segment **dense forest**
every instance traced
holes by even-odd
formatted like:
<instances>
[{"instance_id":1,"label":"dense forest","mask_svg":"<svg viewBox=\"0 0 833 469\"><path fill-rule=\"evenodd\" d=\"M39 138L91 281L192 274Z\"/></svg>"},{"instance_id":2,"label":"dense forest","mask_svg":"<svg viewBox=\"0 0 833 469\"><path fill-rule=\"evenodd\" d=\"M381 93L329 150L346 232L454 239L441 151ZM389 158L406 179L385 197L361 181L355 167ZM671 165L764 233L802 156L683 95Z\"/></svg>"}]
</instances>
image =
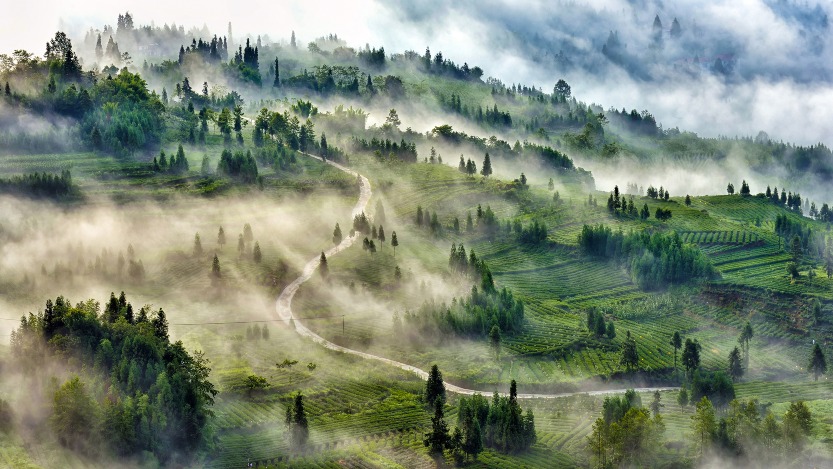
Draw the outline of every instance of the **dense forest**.
<instances>
[{"instance_id":1,"label":"dense forest","mask_svg":"<svg viewBox=\"0 0 833 469\"><path fill-rule=\"evenodd\" d=\"M208 425L217 391L208 378L210 370L207 361L200 352L189 354L181 342L170 343L166 313L162 310L134 309L123 293L117 298L113 293L102 311L97 301L91 300L73 305L64 297L48 300L42 312L22 317L19 328L12 333L11 346L17 365L33 380L38 370L50 363L59 363L67 369L69 375L47 400L54 402L49 426L62 444L89 455L107 455L134 456L147 451L163 463L183 452L191 452L209 442Z\"/></svg>"}]
</instances>

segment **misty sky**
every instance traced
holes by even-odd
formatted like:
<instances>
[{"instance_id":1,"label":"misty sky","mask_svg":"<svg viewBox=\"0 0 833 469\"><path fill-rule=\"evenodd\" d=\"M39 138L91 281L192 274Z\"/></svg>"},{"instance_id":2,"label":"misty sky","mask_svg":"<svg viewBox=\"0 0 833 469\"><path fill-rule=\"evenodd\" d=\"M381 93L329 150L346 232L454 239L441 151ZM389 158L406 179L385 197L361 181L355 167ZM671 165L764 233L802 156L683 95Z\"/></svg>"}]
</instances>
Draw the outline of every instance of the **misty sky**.
<instances>
[{"instance_id":1,"label":"misty sky","mask_svg":"<svg viewBox=\"0 0 833 469\"><path fill-rule=\"evenodd\" d=\"M833 40L828 17L833 10L833 3L789 2L782 0L657 1L651 0L528 1L486 0L380 2L375 0L340 2L316 0L300 1L253 1L233 10L226 4L151 1L119 3L97 0L71 3L57 0L33 0L16 4L12 14L0 14L0 53L22 48L41 54L46 40L59 28L77 36L91 26L113 25L119 12L130 11L136 24L176 22L187 27L205 25L222 36L230 19L237 37L247 33L268 35L272 40L286 40L293 29L302 42L334 32L354 46L383 45L389 53L412 49L422 53L427 45L456 62L482 66L488 76L494 76L507 83L522 82L550 90L559 77L568 79L577 98L607 107L649 109L664 126L692 130L706 136L727 135L755 135L761 129L778 139L805 144L833 141ZM674 62L691 58L693 53L705 60L720 55L737 57L734 74L721 78L707 71L692 77L672 72ZM655 14L660 16L666 36L675 16L684 30L683 40L674 45L668 40L660 55L649 53L650 34ZM630 63L613 65L599 52L611 30L617 31L626 45ZM568 64L554 60L559 51L567 57Z\"/></svg>"}]
</instances>

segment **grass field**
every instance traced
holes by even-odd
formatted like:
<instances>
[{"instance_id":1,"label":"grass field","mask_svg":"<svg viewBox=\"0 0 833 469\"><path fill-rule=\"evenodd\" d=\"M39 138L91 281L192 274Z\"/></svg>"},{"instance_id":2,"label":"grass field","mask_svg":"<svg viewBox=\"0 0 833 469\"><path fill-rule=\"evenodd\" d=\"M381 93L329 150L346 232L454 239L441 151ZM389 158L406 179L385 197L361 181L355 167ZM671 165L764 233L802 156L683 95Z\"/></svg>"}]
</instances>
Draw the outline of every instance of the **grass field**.
<instances>
[{"instance_id":1,"label":"grass field","mask_svg":"<svg viewBox=\"0 0 833 469\"><path fill-rule=\"evenodd\" d=\"M385 208L387 241L373 255L357 245L329 260L330 279L315 277L302 287L293 304L295 314L328 340L425 368L437 363L448 381L488 392L506 391L512 378L523 392L560 392L648 383L675 384L673 332L702 342L702 366L712 370L723 369L747 319L755 328L748 373L736 386L738 398L757 398L781 414L791 401L806 399L817 417L813 448L829 455L833 421L827 418L833 397L828 377L813 383L804 370L811 340L818 340L829 353L833 283L823 275L790 281L783 266L790 258L773 232L773 219L785 210L753 196L696 196L689 208L677 197L665 202L636 196L636 207L671 208L674 217L667 222L612 215L605 206L608 193L559 183L562 204L554 204L551 191L539 183L520 191L495 178L467 177L448 165L384 165L367 156L352 155L351 165L370 179L374 193L367 214L375 218L377 202ZM421 441L432 417L421 400L424 382L388 366L328 351L302 339L275 319L274 296L296 275L307 260L329 247L335 222L347 235L353 222L348 215L356 197L353 178L316 161L302 157L296 172L282 174L263 167L264 190L190 172L186 177L152 174L144 162L129 162L94 153L73 154L11 156L0 161L2 175L70 169L86 199L60 210L9 210L2 242L9 262L3 269L4 317L40 309L45 298L65 294L75 301L125 290L134 304L151 303L167 311L172 335L190 350L204 350L212 365L212 380L218 388L211 444L201 453L199 467L243 467L250 462L273 467L437 467ZM425 337L394 332L393 316L432 300L438 304L463 296L479 281L448 272L448 256L452 243L463 245L487 263L499 287L507 287L525 303L526 322L521 332L504 335L499 359L483 337ZM583 225L600 223L628 232L646 229L677 232L683 241L701 248L721 275L707 284L675 286L666 291L643 291L633 280L627 266L583 256L576 243ZM535 412L538 441L528 453L512 456L487 449L470 467L588 467L587 439L604 398L581 395L562 399L525 401ZM0 435L0 467L106 467L106 463L81 460L49 439L35 442L29 435ZM679 409L674 392L663 393L666 441L676 444L661 455L665 463L691 460L691 408ZM305 395L311 428L310 445L304 453L289 449L283 414L296 391ZM107 265L130 243L148 273L143 283L95 266L98 258ZM525 224L537 219L547 224L547 241L536 246L523 245L502 227L515 220ZM466 216L479 207L493 210L502 228L496 235L465 231ZM641 373L624 377L619 354L627 331L636 339ZM597 338L587 330L585 314L594 307L616 326L617 338ZM205 153L214 168L221 149L213 139L206 148L185 148L192 169L198 168ZM236 240L248 222L264 254L261 263L252 259L252 242L239 253ZM417 207L436 215L442 228L435 233L414 223ZM449 83L408 85L428 98L439 89L455 90ZM268 389L250 392L243 382L252 373L267 378ZM247 339L251 326L267 325L269 339ZM22 270L12 261L46 246L45 255L30 257ZM218 255L223 280L210 278L212 255ZM447 412L451 426L456 420L457 396L450 396ZM811 300L822 300L822 317L810 318ZM465 96L470 100L488 99L488 87ZM201 235L203 254L193 254L194 233ZM289 370L274 367L285 358L299 361ZM217 245L217 229L224 226L228 244ZM400 243L395 254L389 240L395 230ZM59 264L72 273L58 281ZM33 226L12 229L28 216ZM463 228L459 234L451 228L456 217ZM600 206L587 204L588 195L598 199ZM403 274L399 283L393 275L398 266Z\"/></svg>"}]
</instances>

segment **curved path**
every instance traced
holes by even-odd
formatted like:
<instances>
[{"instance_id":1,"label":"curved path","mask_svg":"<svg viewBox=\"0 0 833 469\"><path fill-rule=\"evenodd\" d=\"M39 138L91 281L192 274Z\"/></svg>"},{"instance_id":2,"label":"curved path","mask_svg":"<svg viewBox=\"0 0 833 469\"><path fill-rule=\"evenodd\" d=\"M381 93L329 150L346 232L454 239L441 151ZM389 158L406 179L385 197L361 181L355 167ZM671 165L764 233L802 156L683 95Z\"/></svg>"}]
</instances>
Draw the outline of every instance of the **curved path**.
<instances>
[{"instance_id":1,"label":"curved path","mask_svg":"<svg viewBox=\"0 0 833 469\"><path fill-rule=\"evenodd\" d=\"M291 302L301 285L310 279L320 264L320 256L315 256L304 267L301 275L283 290L276 301L276 310L281 319L289 325L293 324L297 333L302 336L306 337L328 349L360 357L365 359L376 360L415 374L424 379L428 379L428 372L414 366L383 357L337 345L325 339L311 330L292 315ZM355 177L361 181L359 198L352 211L351 218L365 211L372 194L368 179L356 172L335 162L327 160L325 162ZM518 394L517 397L525 399L540 398L549 399L566 397L583 394L590 395L621 394L627 389L604 390L548 394ZM344 238L340 244L325 251L327 259L349 247L360 238L360 233L356 233L351 236ZM465 395L471 395L478 393L486 395L491 393L460 387L445 381L447 391ZM675 387L649 387L634 389L638 392L666 391L680 389ZM323 161L322 158L307 154L307 156Z\"/></svg>"}]
</instances>

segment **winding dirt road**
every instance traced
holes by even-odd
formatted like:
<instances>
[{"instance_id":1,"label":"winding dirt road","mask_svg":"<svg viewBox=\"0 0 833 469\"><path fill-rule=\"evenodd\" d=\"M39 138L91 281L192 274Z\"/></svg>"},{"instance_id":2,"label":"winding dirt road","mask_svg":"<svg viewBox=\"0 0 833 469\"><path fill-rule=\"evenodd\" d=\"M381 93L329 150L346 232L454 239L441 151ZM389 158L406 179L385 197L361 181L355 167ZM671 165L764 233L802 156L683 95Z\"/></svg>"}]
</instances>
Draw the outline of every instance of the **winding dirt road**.
<instances>
[{"instance_id":1,"label":"winding dirt road","mask_svg":"<svg viewBox=\"0 0 833 469\"><path fill-rule=\"evenodd\" d=\"M286 287L279 296L276 302L276 310L281 319L289 325L294 324L295 331L301 336L306 337L328 349L360 357L366 359L379 361L417 375L422 379L428 379L428 372L414 366L383 357L337 345L323 338L311 330L292 315L291 302L301 285L310 279L319 266L320 256L316 255L304 267L301 275ZM367 178L352 170L337 163L327 160L325 162L361 180L360 194L357 202L352 211L351 218L365 211L372 194L370 184ZM584 394L589 395L623 394L627 389L611 389L591 391L549 394L518 394L517 397L523 399L549 399L560 398ZM350 247L360 237L360 233L356 233L351 236L344 238L340 244L325 251L325 255L328 259L332 256ZM471 395L478 393L486 395L491 393L464 388L445 381L445 386L448 391L465 395ZM674 387L648 387L644 388L634 388L638 392L669 391L679 389ZM309 157L322 160L322 158L307 154Z\"/></svg>"}]
</instances>

